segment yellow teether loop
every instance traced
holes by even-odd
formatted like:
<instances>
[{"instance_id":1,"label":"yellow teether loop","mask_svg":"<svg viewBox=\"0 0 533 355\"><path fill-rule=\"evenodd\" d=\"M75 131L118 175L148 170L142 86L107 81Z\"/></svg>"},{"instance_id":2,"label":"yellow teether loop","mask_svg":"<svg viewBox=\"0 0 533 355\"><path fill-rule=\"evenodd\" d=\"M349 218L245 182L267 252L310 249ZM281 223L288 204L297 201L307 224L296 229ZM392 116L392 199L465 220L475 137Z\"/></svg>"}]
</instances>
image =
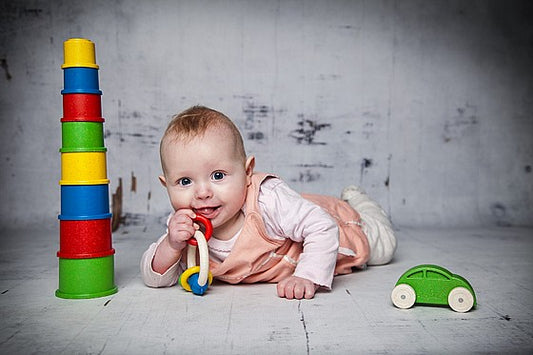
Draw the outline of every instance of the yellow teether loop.
<instances>
[{"instance_id":1,"label":"yellow teether loop","mask_svg":"<svg viewBox=\"0 0 533 355\"><path fill-rule=\"evenodd\" d=\"M189 268L182 273L179 279L179 282L182 287L187 291L191 292L192 290L188 282L189 277L194 274L200 272L200 266L196 266ZM213 277L210 271L208 274L207 281L209 285L212 283Z\"/></svg>"}]
</instances>

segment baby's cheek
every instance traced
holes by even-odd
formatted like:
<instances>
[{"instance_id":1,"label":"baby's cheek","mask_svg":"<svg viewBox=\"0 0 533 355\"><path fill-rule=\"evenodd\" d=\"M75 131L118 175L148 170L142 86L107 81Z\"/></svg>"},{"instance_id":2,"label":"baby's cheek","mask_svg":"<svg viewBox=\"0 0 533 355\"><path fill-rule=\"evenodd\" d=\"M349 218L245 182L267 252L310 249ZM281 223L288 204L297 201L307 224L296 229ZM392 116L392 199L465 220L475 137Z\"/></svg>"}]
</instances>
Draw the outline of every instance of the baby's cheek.
<instances>
[{"instance_id":1,"label":"baby's cheek","mask_svg":"<svg viewBox=\"0 0 533 355\"><path fill-rule=\"evenodd\" d=\"M180 209L186 208L190 208L190 203L188 199L182 194L176 195L178 194L174 195L171 195L171 199L170 197L172 208L176 211Z\"/></svg>"}]
</instances>

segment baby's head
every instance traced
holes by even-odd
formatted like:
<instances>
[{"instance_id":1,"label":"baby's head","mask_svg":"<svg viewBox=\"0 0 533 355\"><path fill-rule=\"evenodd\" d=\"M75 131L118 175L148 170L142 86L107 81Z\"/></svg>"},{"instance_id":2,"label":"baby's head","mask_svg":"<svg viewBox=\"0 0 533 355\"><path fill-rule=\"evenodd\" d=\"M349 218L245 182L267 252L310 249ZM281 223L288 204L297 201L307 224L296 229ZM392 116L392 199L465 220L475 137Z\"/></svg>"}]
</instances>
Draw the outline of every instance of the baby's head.
<instances>
[{"instance_id":1,"label":"baby's head","mask_svg":"<svg viewBox=\"0 0 533 355\"><path fill-rule=\"evenodd\" d=\"M160 146L160 153L163 175L159 178L167 190L174 209L188 208L202 214L211 219L214 227L220 226L226 222L241 209L254 167L254 157L246 157L243 141L238 129L230 119L220 112L201 106L194 106L173 117L164 134Z\"/></svg>"},{"instance_id":2,"label":"baby's head","mask_svg":"<svg viewBox=\"0 0 533 355\"><path fill-rule=\"evenodd\" d=\"M242 138L238 129L230 119L222 113L204 106L194 106L174 116L168 126L161 141L160 150L163 168L164 170L163 151L164 146L173 141L178 140L186 142L191 141L192 139L204 136L208 129L213 129L225 134L225 138L230 140L234 143L235 152L243 162L247 159Z\"/></svg>"}]
</instances>

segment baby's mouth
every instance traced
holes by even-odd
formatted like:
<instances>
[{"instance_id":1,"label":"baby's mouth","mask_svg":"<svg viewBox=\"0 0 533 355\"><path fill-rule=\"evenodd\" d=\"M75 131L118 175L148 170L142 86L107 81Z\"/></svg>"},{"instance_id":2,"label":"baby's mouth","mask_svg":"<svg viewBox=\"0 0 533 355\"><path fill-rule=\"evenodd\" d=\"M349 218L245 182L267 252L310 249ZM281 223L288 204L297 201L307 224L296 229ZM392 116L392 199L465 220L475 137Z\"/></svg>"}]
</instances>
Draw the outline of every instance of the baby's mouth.
<instances>
[{"instance_id":1,"label":"baby's mouth","mask_svg":"<svg viewBox=\"0 0 533 355\"><path fill-rule=\"evenodd\" d=\"M215 217L217 211L220 207L221 206L217 206L213 207L207 207L197 208L193 209L194 212L198 214L202 215L207 218L211 219L211 218Z\"/></svg>"}]
</instances>

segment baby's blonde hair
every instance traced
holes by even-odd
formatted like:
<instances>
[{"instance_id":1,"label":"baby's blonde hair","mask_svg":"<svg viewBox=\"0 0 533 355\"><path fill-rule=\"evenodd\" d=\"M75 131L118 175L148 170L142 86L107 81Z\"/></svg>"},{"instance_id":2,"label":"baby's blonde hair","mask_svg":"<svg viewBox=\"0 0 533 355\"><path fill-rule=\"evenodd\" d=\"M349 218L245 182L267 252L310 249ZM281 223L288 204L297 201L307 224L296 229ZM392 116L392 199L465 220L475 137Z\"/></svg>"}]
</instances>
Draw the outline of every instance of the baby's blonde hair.
<instances>
[{"instance_id":1,"label":"baby's blonde hair","mask_svg":"<svg viewBox=\"0 0 533 355\"><path fill-rule=\"evenodd\" d=\"M160 154L162 151L163 145L170 141L180 140L189 141L196 137L204 135L207 130L211 128L216 129L227 129L233 139L238 156L246 161L246 155L243 140L239 130L231 120L222 113L204 106L193 106L174 116L167 127L160 143Z\"/></svg>"}]
</instances>

